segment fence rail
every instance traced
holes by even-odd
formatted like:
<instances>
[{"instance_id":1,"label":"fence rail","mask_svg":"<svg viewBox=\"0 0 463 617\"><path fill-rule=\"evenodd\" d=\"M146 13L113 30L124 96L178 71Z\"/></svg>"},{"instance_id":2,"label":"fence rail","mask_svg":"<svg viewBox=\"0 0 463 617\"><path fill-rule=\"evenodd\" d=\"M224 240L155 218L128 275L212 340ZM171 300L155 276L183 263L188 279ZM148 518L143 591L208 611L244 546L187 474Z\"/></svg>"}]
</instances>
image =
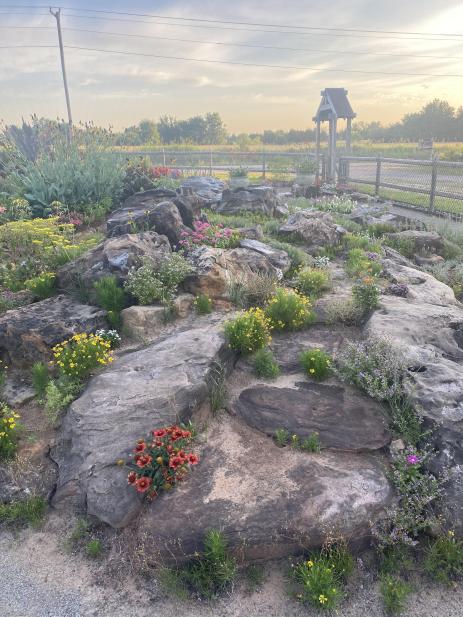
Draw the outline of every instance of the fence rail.
<instances>
[{"instance_id":1,"label":"fence rail","mask_svg":"<svg viewBox=\"0 0 463 617\"><path fill-rule=\"evenodd\" d=\"M349 185L369 185L373 193L378 196L395 200L432 211L463 215L463 163L434 160L430 161L411 159L400 159L381 157L367 157L341 156L338 163L339 181Z\"/></svg>"}]
</instances>

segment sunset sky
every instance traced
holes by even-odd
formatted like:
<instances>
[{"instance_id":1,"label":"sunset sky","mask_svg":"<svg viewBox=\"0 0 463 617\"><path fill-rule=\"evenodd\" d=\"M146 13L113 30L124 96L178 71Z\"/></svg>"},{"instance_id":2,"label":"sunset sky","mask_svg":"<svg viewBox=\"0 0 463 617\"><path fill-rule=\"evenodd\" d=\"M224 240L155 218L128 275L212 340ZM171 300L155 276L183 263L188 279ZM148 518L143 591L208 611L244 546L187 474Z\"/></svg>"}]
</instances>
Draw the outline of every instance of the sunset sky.
<instances>
[{"instance_id":1,"label":"sunset sky","mask_svg":"<svg viewBox=\"0 0 463 617\"><path fill-rule=\"evenodd\" d=\"M74 119L120 128L167 114L182 118L210 111L219 111L231 132L311 127L321 88L346 87L359 120L390 123L436 97L446 99L456 106L463 105L463 2L455 0L390 0L379 2L368 0L335 0L323 3L314 0L212 1L98 0L66 1L62 6L63 37L66 45L138 53L150 55L124 55L66 48L65 52ZM42 1L0 1L0 118L9 124L33 113L49 117L65 117L65 108L55 22ZM258 67L204 62L203 60L289 66L294 68ZM86 11L82 8L173 17L177 19ZM157 58L152 55L194 58L200 62ZM4 49L22 44L52 47ZM363 30L363 32L329 31L325 28ZM217 19L241 24L217 23ZM319 30L302 30L301 25ZM184 18L215 21L188 21Z\"/></svg>"}]
</instances>

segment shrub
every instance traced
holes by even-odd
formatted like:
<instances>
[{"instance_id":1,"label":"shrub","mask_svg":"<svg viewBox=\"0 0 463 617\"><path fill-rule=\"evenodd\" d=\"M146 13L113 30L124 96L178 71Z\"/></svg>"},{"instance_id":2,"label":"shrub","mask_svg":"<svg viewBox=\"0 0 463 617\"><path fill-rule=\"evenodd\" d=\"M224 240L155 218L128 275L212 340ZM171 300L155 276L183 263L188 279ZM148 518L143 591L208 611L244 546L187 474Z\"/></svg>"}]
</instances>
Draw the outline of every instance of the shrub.
<instances>
[{"instance_id":1,"label":"shrub","mask_svg":"<svg viewBox=\"0 0 463 617\"><path fill-rule=\"evenodd\" d=\"M322 269L310 268L304 268L297 273L295 284L298 291L308 296L319 297L322 293L330 288L330 276L328 272Z\"/></svg>"},{"instance_id":2,"label":"shrub","mask_svg":"<svg viewBox=\"0 0 463 617\"><path fill-rule=\"evenodd\" d=\"M277 281L274 277L264 274L255 273L251 275L244 275L231 279L228 283L228 294L231 301L236 306L240 308L246 309L254 306L263 307L274 294L277 286Z\"/></svg>"},{"instance_id":3,"label":"shrub","mask_svg":"<svg viewBox=\"0 0 463 617\"><path fill-rule=\"evenodd\" d=\"M354 249L361 249L365 251L381 254L382 252L382 246L381 242L376 239L371 238L368 234L355 234L349 233L344 235L343 242L344 245L347 250Z\"/></svg>"},{"instance_id":4,"label":"shrub","mask_svg":"<svg viewBox=\"0 0 463 617\"><path fill-rule=\"evenodd\" d=\"M391 428L396 435L404 439L406 443L416 447L425 435L422 426L422 420L409 399L404 394L399 394L388 400L391 419Z\"/></svg>"},{"instance_id":5,"label":"shrub","mask_svg":"<svg viewBox=\"0 0 463 617\"><path fill-rule=\"evenodd\" d=\"M370 252L366 253L363 249L357 248L349 250L347 258L346 270L349 275L354 277L367 276L378 276L382 270L382 266L379 260L380 258L378 253Z\"/></svg>"},{"instance_id":6,"label":"shrub","mask_svg":"<svg viewBox=\"0 0 463 617\"><path fill-rule=\"evenodd\" d=\"M0 502L0 525L24 525L22 524L37 525L42 519L46 510L46 502L42 497L36 496L32 496L20 501L13 502L4 504Z\"/></svg>"},{"instance_id":7,"label":"shrub","mask_svg":"<svg viewBox=\"0 0 463 617\"><path fill-rule=\"evenodd\" d=\"M319 453L321 450L321 446L319 438L319 433L315 431L308 437L301 439L298 446L300 450L306 451L312 453Z\"/></svg>"},{"instance_id":8,"label":"shrub","mask_svg":"<svg viewBox=\"0 0 463 617\"><path fill-rule=\"evenodd\" d=\"M280 369L278 363L270 349L261 349L256 352L254 359L254 370L257 376L264 378L271 379L275 379L280 373Z\"/></svg>"},{"instance_id":9,"label":"shrub","mask_svg":"<svg viewBox=\"0 0 463 617\"><path fill-rule=\"evenodd\" d=\"M247 588L250 593L253 593L263 585L265 572L264 571L264 567L256 564L251 564L246 568L244 572L247 584Z\"/></svg>"},{"instance_id":10,"label":"shrub","mask_svg":"<svg viewBox=\"0 0 463 617\"><path fill-rule=\"evenodd\" d=\"M243 354L248 354L253 353L267 345L271 339L270 335L271 323L269 319L260 308L250 308L250 309L234 318L225 324L225 334L231 348Z\"/></svg>"},{"instance_id":11,"label":"shrub","mask_svg":"<svg viewBox=\"0 0 463 617\"><path fill-rule=\"evenodd\" d=\"M26 281L24 285L26 289L30 290L34 296L40 299L45 299L54 295L55 291L56 279L56 275L51 272L44 272L38 276L33 278Z\"/></svg>"},{"instance_id":12,"label":"shrub","mask_svg":"<svg viewBox=\"0 0 463 617\"><path fill-rule=\"evenodd\" d=\"M204 294L199 294L201 295L197 296L194 302L195 309L198 315L203 315L210 314L213 309L213 304L211 299L208 295Z\"/></svg>"},{"instance_id":13,"label":"shrub","mask_svg":"<svg viewBox=\"0 0 463 617\"><path fill-rule=\"evenodd\" d=\"M437 264L428 268L427 269L434 277L451 287L457 297L461 297L463 294L463 265L461 260L449 260Z\"/></svg>"},{"instance_id":14,"label":"shrub","mask_svg":"<svg viewBox=\"0 0 463 617\"><path fill-rule=\"evenodd\" d=\"M45 412L48 420L51 426L55 425L61 412L68 407L73 400L75 400L81 389L81 385L69 378L61 377L58 379L49 381L46 387L45 394Z\"/></svg>"},{"instance_id":15,"label":"shrub","mask_svg":"<svg viewBox=\"0 0 463 617\"><path fill-rule=\"evenodd\" d=\"M303 352L300 357L300 362L308 376L318 380L323 380L330 374L332 362L330 356L320 349L314 348L315 349L310 349Z\"/></svg>"},{"instance_id":16,"label":"shrub","mask_svg":"<svg viewBox=\"0 0 463 617\"><path fill-rule=\"evenodd\" d=\"M163 188L174 189L178 187L181 174L178 170L165 167L153 167L149 158L145 157L137 160L132 160L128 162L123 179L122 199L123 201L137 192L148 190L154 188Z\"/></svg>"},{"instance_id":17,"label":"shrub","mask_svg":"<svg viewBox=\"0 0 463 617\"><path fill-rule=\"evenodd\" d=\"M12 458L16 453L18 437L18 420L20 416L9 408L6 404L0 403L0 461Z\"/></svg>"},{"instance_id":18,"label":"shrub","mask_svg":"<svg viewBox=\"0 0 463 617\"><path fill-rule=\"evenodd\" d=\"M154 499L162 490L170 490L176 483L184 478L188 470L189 466L198 464L199 460L195 454L186 452L185 448L190 444L192 435L190 431L178 426L174 425L152 431L148 440L139 439L134 449L134 454L129 464L128 484L134 487L139 494L146 494L150 499Z\"/></svg>"},{"instance_id":19,"label":"shrub","mask_svg":"<svg viewBox=\"0 0 463 617\"><path fill-rule=\"evenodd\" d=\"M289 444L290 438L289 432L285 429L280 428L275 431L274 438L276 444L280 447L283 447Z\"/></svg>"},{"instance_id":20,"label":"shrub","mask_svg":"<svg viewBox=\"0 0 463 617\"><path fill-rule=\"evenodd\" d=\"M234 168L229 171L229 177L232 178L240 178L247 177L248 175L248 168L243 166L239 166L239 167Z\"/></svg>"},{"instance_id":21,"label":"shrub","mask_svg":"<svg viewBox=\"0 0 463 617\"><path fill-rule=\"evenodd\" d=\"M361 322L363 314L362 309L354 303L353 299L349 298L350 299L335 299L326 304L325 309L326 320L328 324L341 323L348 325L355 325Z\"/></svg>"},{"instance_id":22,"label":"shrub","mask_svg":"<svg viewBox=\"0 0 463 617\"><path fill-rule=\"evenodd\" d=\"M213 598L226 589L233 581L236 575L237 570L235 561L228 553L226 541L222 533L216 530L211 530L206 533L204 540L204 551L190 564L185 567L179 574L180 578L191 591L197 594L202 598L209 599Z\"/></svg>"},{"instance_id":23,"label":"shrub","mask_svg":"<svg viewBox=\"0 0 463 617\"><path fill-rule=\"evenodd\" d=\"M96 294L96 300L99 306L100 306L107 311L107 318L110 324L116 328L120 328L121 324L121 318L120 314L126 305L126 295L123 289L119 287L116 277L112 275L101 278L101 279L93 284Z\"/></svg>"},{"instance_id":24,"label":"shrub","mask_svg":"<svg viewBox=\"0 0 463 617\"><path fill-rule=\"evenodd\" d=\"M379 304L379 289L372 277L365 277L360 282L353 286L352 290L353 302L365 313L369 312L377 308Z\"/></svg>"},{"instance_id":25,"label":"shrub","mask_svg":"<svg viewBox=\"0 0 463 617\"><path fill-rule=\"evenodd\" d=\"M199 246L203 245L226 249L231 248L236 248L239 244L240 238L240 234L234 231L230 228L225 228L220 223L216 225L212 224L207 221L195 220L193 223L193 230L185 230L181 233L182 239L179 243L187 250L192 250L195 246Z\"/></svg>"},{"instance_id":26,"label":"shrub","mask_svg":"<svg viewBox=\"0 0 463 617\"><path fill-rule=\"evenodd\" d=\"M57 345L52 350L55 364L61 374L77 380L81 380L89 376L92 371L100 366L104 366L114 361L110 350L111 346L109 342L94 334L79 333Z\"/></svg>"},{"instance_id":27,"label":"shrub","mask_svg":"<svg viewBox=\"0 0 463 617\"><path fill-rule=\"evenodd\" d=\"M357 207L357 203L351 199L346 195L342 195L340 196L332 196L319 199L313 201L312 206L314 209L326 212L345 214L350 214Z\"/></svg>"},{"instance_id":28,"label":"shrub","mask_svg":"<svg viewBox=\"0 0 463 617\"><path fill-rule=\"evenodd\" d=\"M307 326L313 321L314 317L309 299L295 291L282 288L278 288L274 297L268 303L265 312L270 322L271 327L280 330L296 330Z\"/></svg>"},{"instance_id":29,"label":"shrub","mask_svg":"<svg viewBox=\"0 0 463 617\"><path fill-rule=\"evenodd\" d=\"M456 540L454 531L450 531L446 534L432 541L426 551L424 565L425 571L433 578L441 583L450 584L455 580L463 576L463 540Z\"/></svg>"},{"instance_id":30,"label":"shrub","mask_svg":"<svg viewBox=\"0 0 463 617\"><path fill-rule=\"evenodd\" d=\"M415 243L412 238L397 238L386 236L384 239L384 244L394 249L405 257L408 258L413 258L416 251Z\"/></svg>"},{"instance_id":31,"label":"shrub","mask_svg":"<svg viewBox=\"0 0 463 617\"><path fill-rule=\"evenodd\" d=\"M411 590L410 585L396 576L387 574L382 577L380 584L380 591L385 608L388 613L397 615L403 612L405 608L405 601Z\"/></svg>"},{"instance_id":32,"label":"shrub","mask_svg":"<svg viewBox=\"0 0 463 617\"><path fill-rule=\"evenodd\" d=\"M26 220L32 218L32 211L27 200L20 198L14 198L7 196L0 195L0 224L13 221Z\"/></svg>"},{"instance_id":33,"label":"shrub","mask_svg":"<svg viewBox=\"0 0 463 617\"><path fill-rule=\"evenodd\" d=\"M370 396L378 400L390 400L402 393L402 381L404 372L406 368L402 353L393 347L389 341L379 338L373 338L363 342L347 341L341 349L337 358L338 372L342 378L362 389Z\"/></svg>"},{"instance_id":34,"label":"shrub","mask_svg":"<svg viewBox=\"0 0 463 617\"><path fill-rule=\"evenodd\" d=\"M103 550L103 544L101 540L97 538L94 538L87 543L85 549L87 556L93 559L96 559L100 557Z\"/></svg>"},{"instance_id":35,"label":"shrub","mask_svg":"<svg viewBox=\"0 0 463 617\"><path fill-rule=\"evenodd\" d=\"M191 264L179 253L171 253L162 263L156 271L153 264L149 260L145 260L143 265L136 270L132 270L129 274L124 287L137 299L140 304L145 305L158 301L167 306L171 306L179 286L192 270Z\"/></svg>"},{"instance_id":36,"label":"shrub","mask_svg":"<svg viewBox=\"0 0 463 617\"><path fill-rule=\"evenodd\" d=\"M50 379L47 365L42 362L35 362L32 368L32 382L35 392L36 396L40 399L44 398L46 393L46 389Z\"/></svg>"},{"instance_id":37,"label":"shrub","mask_svg":"<svg viewBox=\"0 0 463 617\"><path fill-rule=\"evenodd\" d=\"M112 349L118 348L121 344L122 339L119 333L115 330L106 330L102 329L96 331L95 334L96 336L109 343Z\"/></svg>"}]
</instances>

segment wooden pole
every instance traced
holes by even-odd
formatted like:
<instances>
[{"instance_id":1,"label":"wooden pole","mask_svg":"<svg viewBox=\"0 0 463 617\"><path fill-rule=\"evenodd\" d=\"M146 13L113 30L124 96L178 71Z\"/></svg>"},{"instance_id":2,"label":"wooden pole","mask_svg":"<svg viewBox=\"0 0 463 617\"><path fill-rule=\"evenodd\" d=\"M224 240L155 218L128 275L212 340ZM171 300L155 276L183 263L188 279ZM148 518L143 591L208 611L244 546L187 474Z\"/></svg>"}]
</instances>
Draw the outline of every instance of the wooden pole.
<instances>
[{"instance_id":1,"label":"wooden pole","mask_svg":"<svg viewBox=\"0 0 463 617\"><path fill-rule=\"evenodd\" d=\"M321 123L319 118L317 116L316 125L316 179L317 185L319 184L320 170L320 150L321 128Z\"/></svg>"},{"instance_id":2,"label":"wooden pole","mask_svg":"<svg viewBox=\"0 0 463 617\"><path fill-rule=\"evenodd\" d=\"M67 110L68 118L68 126L69 124L68 137L70 141L72 137L72 123L73 125L69 91L68 87L66 70L65 63L64 50L61 27L60 16L61 9L60 8L55 12L50 8L50 13L55 17L57 25L58 37L62 70L63 80Z\"/></svg>"}]
</instances>

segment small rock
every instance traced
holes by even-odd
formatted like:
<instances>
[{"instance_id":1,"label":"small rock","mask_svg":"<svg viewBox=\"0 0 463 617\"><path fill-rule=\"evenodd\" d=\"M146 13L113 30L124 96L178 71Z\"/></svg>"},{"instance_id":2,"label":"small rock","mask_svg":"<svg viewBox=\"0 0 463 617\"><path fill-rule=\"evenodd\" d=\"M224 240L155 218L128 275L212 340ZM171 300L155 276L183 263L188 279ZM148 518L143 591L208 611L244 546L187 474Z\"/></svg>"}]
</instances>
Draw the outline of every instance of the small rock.
<instances>
[{"instance_id":1,"label":"small rock","mask_svg":"<svg viewBox=\"0 0 463 617\"><path fill-rule=\"evenodd\" d=\"M123 330L127 335L136 340L145 341L151 340L157 336L162 328L165 324L165 309L161 306L132 306L121 311Z\"/></svg>"}]
</instances>

